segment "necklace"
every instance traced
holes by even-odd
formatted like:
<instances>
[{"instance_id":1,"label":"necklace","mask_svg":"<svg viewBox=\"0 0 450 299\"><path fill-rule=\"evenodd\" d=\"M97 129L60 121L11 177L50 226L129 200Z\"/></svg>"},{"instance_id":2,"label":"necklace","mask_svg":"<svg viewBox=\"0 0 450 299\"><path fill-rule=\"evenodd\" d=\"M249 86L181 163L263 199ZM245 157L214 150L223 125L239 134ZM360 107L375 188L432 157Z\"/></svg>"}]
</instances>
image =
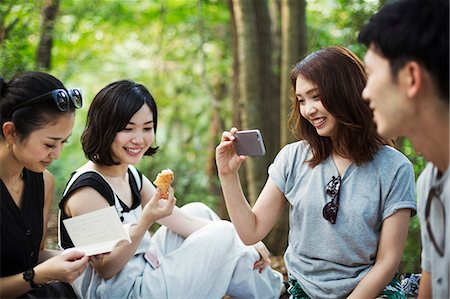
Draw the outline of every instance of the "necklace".
<instances>
[{"instance_id":1,"label":"necklace","mask_svg":"<svg viewBox=\"0 0 450 299\"><path fill-rule=\"evenodd\" d=\"M21 185L23 174L23 172L21 172L19 176L19 180L17 184L17 186L15 189L12 184L8 184L9 189L11 189L17 196L19 193L19 192Z\"/></svg>"},{"instance_id":2,"label":"necklace","mask_svg":"<svg viewBox=\"0 0 450 299\"><path fill-rule=\"evenodd\" d=\"M20 193L19 192L20 184L19 182L17 189L16 189L12 186L13 185L9 186L12 191L16 194Z\"/></svg>"}]
</instances>

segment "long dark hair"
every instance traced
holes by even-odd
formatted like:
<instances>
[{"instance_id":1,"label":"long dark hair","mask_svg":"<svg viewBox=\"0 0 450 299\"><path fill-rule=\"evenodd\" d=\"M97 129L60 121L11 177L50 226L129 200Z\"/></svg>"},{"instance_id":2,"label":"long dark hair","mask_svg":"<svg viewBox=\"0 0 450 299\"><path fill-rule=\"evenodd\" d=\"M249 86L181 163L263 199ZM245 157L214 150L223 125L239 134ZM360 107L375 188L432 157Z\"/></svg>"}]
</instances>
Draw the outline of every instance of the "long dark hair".
<instances>
[{"instance_id":1,"label":"long dark hair","mask_svg":"<svg viewBox=\"0 0 450 299\"><path fill-rule=\"evenodd\" d=\"M110 166L120 164L111 156L111 146L117 133L123 130L127 125L132 117L144 104L148 105L153 114L154 131L156 134L157 124L157 107L154 99L146 87L129 80L121 80L108 85L98 92L91 104L88 112L87 123L81 138L83 149L87 158L92 161L101 165ZM154 155L157 151L158 147L150 147L144 155Z\"/></svg>"},{"instance_id":2,"label":"long dark hair","mask_svg":"<svg viewBox=\"0 0 450 299\"><path fill-rule=\"evenodd\" d=\"M311 146L313 157L308 162L312 168L329 157L333 150L342 156L350 159L358 165L371 160L380 146L387 143L377 134L375 125L372 119L372 113L367 103L362 98L361 93L365 86L367 78L363 64L357 56L345 47L333 46L321 49L311 54L294 66L291 72L292 89L295 91L297 79L299 75L310 81L317 87L322 103L326 110L336 118L337 124L335 144L332 144L331 138L318 135L315 128L300 113L299 104L294 93L292 103L292 110L289 122L290 129L297 138L306 140Z\"/></svg>"}]
</instances>

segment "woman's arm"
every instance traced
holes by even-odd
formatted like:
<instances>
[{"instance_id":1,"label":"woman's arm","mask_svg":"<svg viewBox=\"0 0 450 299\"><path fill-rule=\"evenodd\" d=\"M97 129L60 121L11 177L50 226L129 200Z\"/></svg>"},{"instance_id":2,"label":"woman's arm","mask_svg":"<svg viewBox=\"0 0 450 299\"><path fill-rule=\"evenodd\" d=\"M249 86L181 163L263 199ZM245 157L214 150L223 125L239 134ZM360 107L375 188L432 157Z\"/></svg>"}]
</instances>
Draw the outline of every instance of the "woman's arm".
<instances>
[{"instance_id":1,"label":"woman's arm","mask_svg":"<svg viewBox=\"0 0 450 299\"><path fill-rule=\"evenodd\" d=\"M130 233L131 243L124 241L118 244L111 253L91 260L91 264L102 278L107 279L111 278L123 269L123 268L134 255L143 237L154 221L171 214L173 208L175 204L176 200L173 195L173 191L170 187L169 193L169 197L166 201L164 206L159 205L160 194L159 190L155 192L152 198L146 204L143 209L142 215L137 224L130 227ZM107 200L95 190L90 187L85 187L76 191L67 201L65 208L65 212L72 217L84 214L90 212L109 207Z\"/></svg>"},{"instance_id":2,"label":"woman's arm","mask_svg":"<svg viewBox=\"0 0 450 299\"><path fill-rule=\"evenodd\" d=\"M45 284L54 281L59 281L68 283L72 283L83 272L87 265L89 258L82 253L75 251L63 254L48 259L44 262L39 264L33 268L35 273L33 281L36 285ZM23 277L23 272L17 274L0 278L0 298L13 298L18 297L31 290L31 286L29 282L25 281Z\"/></svg>"},{"instance_id":3,"label":"woman's arm","mask_svg":"<svg viewBox=\"0 0 450 299\"><path fill-rule=\"evenodd\" d=\"M243 193L239 181L236 177L232 178L221 177L220 179L227 209L231 219L242 241L247 245L252 245L262 240L271 230L282 213L286 204L286 199L276 186L272 179L269 177L252 210Z\"/></svg>"},{"instance_id":4,"label":"woman's arm","mask_svg":"<svg viewBox=\"0 0 450 299\"><path fill-rule=\"evenodd\" d=\"M63 282L71 283L83 272L87 265L88 261L88 257L79 252L72 252L61 256L61 251L44 249L48 221L50 208L54 187L54 178L51 173L46 170L43 172L44 178L44 197L43 220L43 235L40 246L40 250L38 260L38 265L33 268L35 273L33 280L36 284L45 284L57 280ZM31 290L30 283L24 280L23 276L23 272L11 276L0 278L0 298L6 298L17 297Z\"/></svg>"},{"instance_id":5,"label":"woman's arm","mask_svg":"<svg viewBox=\"0 0 450 299\"><path fill-rule=\"evenodd\" d=\"M240 237L245 244L249 245L254 244L263 239L272 228L284 209L286 201L283 193L280 192L273 181L269 178L267 181L252 210L243 193L239 178L238 170L246 157L237 155L235 151L233 143L235 139L233 135L238 129L233 128L228 132L223 132L221 142L216 149L216 161L218 169L218 173L228 212L233 223Z\"/></svg>"},{"instance_id":6,"label":"woman's arm","mask_svg":"<svg viewBox=\"0 0 450 299\"><path fill-rule=\"evenodd\" d=\"M175 206L172 212L172 214L164 218L158 220L157 222L162 225L166 226L167 228L184 237L188 237L192 233L210 223L210 220L190 215L183 212L182 210ZM155 186L151 183L147 177L143 175L143 186L141 192L141 203L144 209L145 206L153 196L155 194L156 190ZM160 202L165 204L165 199Z\"/></svg>"},{"instance_id":7,"label":"woman's arm","mask_svg":"<svg viewBox=\"0 0 450 299\"><path fill-rule=\"evenodd\" d=\"M158 220L158 223L165 226L169 229L182 236L186 238L187 237L194 232L200 229L211 222L210 220L187 214L177 207L174 207L172 214L169 216Z\"/></svg>"},{"instance_id":8,"label":"woman's arm","mask_svg":"<svg viewBox=\"0 0 450 299\"><path fill-rule=\"evenodd\" d=\"M23 279L23 275L24 274L20 273L15 275L0 278L0 298L13 298L18 297L25 293L30 291L31 287L29 283Z\"/></svg>"},{"instance_id":9,"label":"woman's arm","mask_svg":"<svg viewBox=\"0 0 450 299\"><path fill-rule=\"evenodd\" d=\"M44 198L43 221L43 231L42 238L40 246L40 250L43 250L45 246L46 237L48 221L50 212L50 208L53 196L54 188L54 178L52 174L47 170L44 170L43 174L44 182ZM41 255L39 255L39 262L41 262L45 260L46 259L42 259Z\"/></svg>"},{"instance_id":10,"label":"woman's arm","mask_svg":"<svg viewBox=\"0 0 450 299\"><path fill-rule=\"evenodd\" d=\"M428 299L432 298L432 293L431 274L430 272L422 271L422 273L420 279L419 290L418 299Z\"/></svg>"},{"instance_id":11,"label":"woman's arm","mask_svg":"<svg viewBox=\"0 0 450 299\"><path fill-rule=\"evenodd\" d=\"M409 222L411 214L411 209L401 209L383 221L381 229L380 237L376 259L374 266L360 282L348 298L376 298L382 290L386 287L395 275L401 260L408 232Z\"/></svg>"}]
</instances>

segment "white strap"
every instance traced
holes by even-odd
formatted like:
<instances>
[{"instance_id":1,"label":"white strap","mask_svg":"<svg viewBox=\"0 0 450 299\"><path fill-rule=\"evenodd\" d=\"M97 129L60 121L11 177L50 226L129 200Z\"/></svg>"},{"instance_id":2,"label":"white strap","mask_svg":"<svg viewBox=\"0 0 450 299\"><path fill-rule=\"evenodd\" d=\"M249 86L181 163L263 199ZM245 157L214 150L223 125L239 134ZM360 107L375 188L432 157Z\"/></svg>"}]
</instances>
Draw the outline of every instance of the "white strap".
<instances>
[{"instance_id":1,"label":"white strap","mask_svg":"<svg viewBox=\"0 0 450 299\"><path fill-rule=\"evenodd\" d=\"M129 164L129 168L135 179L138 189L138 191L141 191L142 185L141 177L140 176L137 170L134 166L130 165Z\"/></svg>"},{"instance_id":2,"label":"white strap","mask_svg":"<svg viewBox=\"0 0 450 299\"><path fill-rule=\"evenodd\" d=\"M58 247L60 250L64 250L64 248L62 248L61 241L61 237L60 228L58 227L57 231L58 243ZM58 226L60 225L61 217L61 209L59 209L58 212L58 220L57 224Z\"/></svg>"}]
</instances>

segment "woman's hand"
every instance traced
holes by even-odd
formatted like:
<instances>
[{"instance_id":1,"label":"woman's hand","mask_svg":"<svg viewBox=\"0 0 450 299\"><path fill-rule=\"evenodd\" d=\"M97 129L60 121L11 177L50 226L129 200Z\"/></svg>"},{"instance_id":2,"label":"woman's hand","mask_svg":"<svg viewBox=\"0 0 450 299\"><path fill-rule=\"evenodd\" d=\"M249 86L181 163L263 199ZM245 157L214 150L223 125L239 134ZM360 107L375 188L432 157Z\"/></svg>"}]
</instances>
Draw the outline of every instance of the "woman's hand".
<instances>
[{"instance_id":1,"label":"woman's hand","mask_svg":"<svg viewBox=\"0 0 450 299\"><path fill-rule=\"evenodd\" d=\"M87 266L90 258L83 253L76 251L71 251L54 257L49 259L42 263L38 265L34 268L35 272L35 278L34 280L36 284L45 284L52 281L59 281L69 283L71 283L81 275Z\"/></svg>"},{"instance_id":2,"label":"woman's hand","mask_svg":"<svg viewBox=\"0 0 450 299\"><path fill-rule=\"evenodd\" d=\"M234 148L234 141L235 139L234 134L239 130L233 126L229 132L227 131L223 132L220 144L216 148L216 162L218 170L219 175L225 175L235 173L239 170L241 163L247 158L244 156L238 156Z\"/></svg>"},{"instance_id":3,"label":"woman's hand","mask_svg":"<svg viewBox=\"0 0 450 299\"><path fill-rule=\"evenodd\" d=\"M168 199L161 199L161 192L160 188L157 188L149 202L143 207L143 213L142 217L146 219L151 223L152 223L160 219L168 216L172 214L173 209L176 203L176 199L174 196L174 191L172 187L169 187L168 194Z\"/></svg>"},{"instance_id":4,"label":"woman's hand","mask_svg":"<svg viewBox=\"0 0 450 299\"><path fill-rule=\"evenodd\" d=\"M267 266L269 266L271 261L269 257L270 253L268 249L265 244L261 241L253 245L260 255L260 259L254 264L254 270L259 269L260 274Z\"/></svg>"}]
</instances>

